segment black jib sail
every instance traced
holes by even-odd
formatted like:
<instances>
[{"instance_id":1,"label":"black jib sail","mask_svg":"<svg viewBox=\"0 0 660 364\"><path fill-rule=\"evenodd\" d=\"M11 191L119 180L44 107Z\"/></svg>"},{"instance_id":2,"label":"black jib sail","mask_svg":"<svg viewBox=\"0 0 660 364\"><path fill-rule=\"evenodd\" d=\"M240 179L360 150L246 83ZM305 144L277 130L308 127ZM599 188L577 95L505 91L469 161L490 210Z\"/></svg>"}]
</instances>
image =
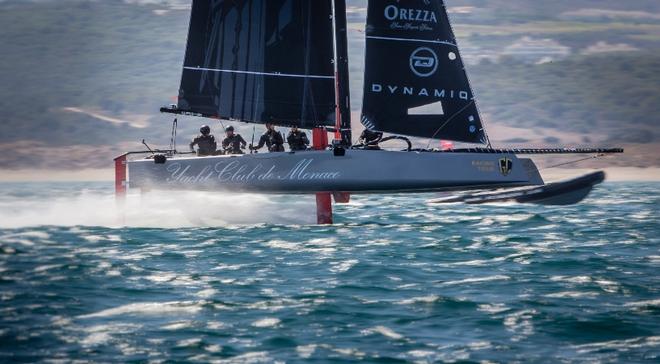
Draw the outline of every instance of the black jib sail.
<instances>
[{"instance_id":1,"label":"black jib sail","mask_svg":"<svg viewBox=\"0 0 660 364\"><path fill-rule=\"evenodd\" d=\"M445 7L443 0L370 0L368 6L366 41L365 79L361 122L369 129L419 137L443 139L474 143L486 143L486 137Z\"/></svg>"},{"instance_id":2,"label":"black jib sail","mask_svg":"<svg viewBox=\"0 0 660 364\"><path fill-rule=\"evenodd\" d=\"M279 125L307 127L335 124L335 82L333 60L332 0L193 0L188 41L178 103L179 111L214 117L261 123L271 122Z\"/></svg>"}]
</instances>

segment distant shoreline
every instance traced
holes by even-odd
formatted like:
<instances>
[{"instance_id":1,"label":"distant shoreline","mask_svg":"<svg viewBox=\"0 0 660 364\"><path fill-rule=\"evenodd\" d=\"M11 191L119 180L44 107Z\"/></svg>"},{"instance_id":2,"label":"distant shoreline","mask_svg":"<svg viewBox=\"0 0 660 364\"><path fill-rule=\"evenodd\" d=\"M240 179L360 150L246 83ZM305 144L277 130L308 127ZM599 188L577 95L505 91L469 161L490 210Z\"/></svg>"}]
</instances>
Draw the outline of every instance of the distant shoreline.
<instances>
[{"instance_id":1,"label":"distant shoreline","mask_svg":"<svg viewBox=\"0 0 660 364\"><path fill-rule=\"evenodd\" d=\"M111 169L95 169L73 170L69 171L65 170L14 170L0 169L0 182L107 182L111 183L114 179L114 171ZM608 168L599 168L607 172L607 181L614 182L631 181L641 182L648 181L660 181L660 167L649 167L645 168L637 167L610 167ZM597 169L563 169L557 168L542 171L544 179L548 182L574 177L587 173Z\"/></svg>"},{"instance_id":2,"label":"distant shoreline","mask_svg":"<svg viewBox=\"0 0 660 364\"><path fill-rule=\"evenodd\" d=\"M607 177L606 181L613 182L635 182L660 181L660 167L648 167L644 168L638 167L611 167L607 168L594 168L590 169L586 168L582 169L564 169L558 168L541 171L546 182L550 182L573 177L588 173L595 170L605 170Z\"/></svg>"}]
</instances>

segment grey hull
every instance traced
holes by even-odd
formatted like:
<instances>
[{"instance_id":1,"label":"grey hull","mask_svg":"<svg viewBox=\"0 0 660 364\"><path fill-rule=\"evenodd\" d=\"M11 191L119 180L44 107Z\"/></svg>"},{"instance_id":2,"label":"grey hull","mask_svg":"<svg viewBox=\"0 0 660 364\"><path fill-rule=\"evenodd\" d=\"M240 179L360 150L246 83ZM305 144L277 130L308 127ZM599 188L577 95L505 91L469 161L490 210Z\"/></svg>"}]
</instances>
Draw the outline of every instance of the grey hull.
<instances>
[{"instance_id":1,"label":"grey hull","mask_svg":"<svg viewBox=\"0 0 660 364\"><path fill-rule=\"evenodd\" d=\"M272 153L232 156L192 157L176 157L168 159L164 164L157 164L151 159L128 161L129 187L134 188L185 190L236 191L267 193L300 193L333 192L368 193L389 192L423 192L539 185L544 184L532 160L519 158L512 154L464 153L444 153L348 150L344 156L335 156L331 150L288 153Z\"/></svg>"}]
</instances>

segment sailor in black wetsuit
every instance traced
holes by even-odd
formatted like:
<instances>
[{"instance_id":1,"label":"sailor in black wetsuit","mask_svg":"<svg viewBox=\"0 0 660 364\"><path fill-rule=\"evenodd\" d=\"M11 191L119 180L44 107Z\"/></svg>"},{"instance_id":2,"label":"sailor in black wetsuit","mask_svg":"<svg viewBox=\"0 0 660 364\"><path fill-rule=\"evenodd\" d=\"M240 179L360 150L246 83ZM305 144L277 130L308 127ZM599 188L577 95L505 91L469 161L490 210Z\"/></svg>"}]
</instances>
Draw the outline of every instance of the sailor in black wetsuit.
<instances>
[{"instance_id":1,"label":"sailor in black wetsuit","mask_svg":"<svg viewBox=\"0 0 660 364\"><path fill-rule=\"evenodd\" d=\"M364 145L366 149L380 149L378 143L382 140L383 134L382 132L373 131L368 129L364 129L359 138L358 143Z\"/></svg>"},{"instance_id":2,"label":"sailor in black wetsuit","mask_svg":"<svg viewBox=\"0 0 660 364\"><path fill-rule=\"evenodd\" d=\"M196 137L191 141L190 146L191 151L195 152L194 146L197 145L197 156L208 156L216 154L217 144L214 135L210 134L211 130L208 125L203 125L200 129L200 135Z\"/></svg>"},{"instance_id":3,"label":"sailor in black wetsuit","mask_svg":"<svg viewBox=\"0 0 660 364\"><path fill-rule=\"evenodd\" d=\"M262 148L265 144L270 152L284 152L284 141L281 133L275 130L274 124L267 123L266 126L267 130L260 138L259 142L257 146L250 145L250 150L257 150Z\"/></svg>"},{"instance_id":4,"label":"sailor in black wetsuit","mask_svg":"<svg viewBox=\"0 0 660 364\"><path fill-rule=\"evenodd\" d=\"M290 131L287 137L287 142L291 151L295 151L306 150L310 142L306 135L306 133L298 129L297 126L293 126Z\"/></svg>"},{"instance_id":5,"label":"sailor in black wetsuit","mask_svg":"<svg viewBox=\"0 0 660 364\"><path fill-rule=\"evenodd\" d=\"M225 154L245 154L241 149L245 149L247 143L240 134L234 134L234 126L229 126L225 129L226 133L226 138L222 142L222 147Z\"/></svg>"}]
</instances>

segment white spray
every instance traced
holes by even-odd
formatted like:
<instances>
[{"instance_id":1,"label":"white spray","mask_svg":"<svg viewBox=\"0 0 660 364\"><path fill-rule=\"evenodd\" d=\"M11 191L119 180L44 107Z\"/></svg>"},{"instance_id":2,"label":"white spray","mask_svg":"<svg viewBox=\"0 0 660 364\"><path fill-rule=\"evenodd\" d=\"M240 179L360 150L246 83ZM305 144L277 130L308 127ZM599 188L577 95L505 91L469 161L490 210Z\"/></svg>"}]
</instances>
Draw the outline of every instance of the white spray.
<instances>
[{"instance_id":1,"label":"white spray","mask_svg":"<svg viewBox=\"0 0 660 364\"><path fill-rule=\"evenodd\" d=\"M32 196L13 196L4 194L0 196L0 228L14 228L49 225L60 226L148 227L163 228L196 227L216 227L233 225L268 224L315 224L314 197L301 195L281 196L221 193L213 192L167 192L161 191L142 194L130 193L122 207L118 205L113 194L96 190L78 192L74 194L45 197L41 194Z\"/></svg>"}]
</instances>

